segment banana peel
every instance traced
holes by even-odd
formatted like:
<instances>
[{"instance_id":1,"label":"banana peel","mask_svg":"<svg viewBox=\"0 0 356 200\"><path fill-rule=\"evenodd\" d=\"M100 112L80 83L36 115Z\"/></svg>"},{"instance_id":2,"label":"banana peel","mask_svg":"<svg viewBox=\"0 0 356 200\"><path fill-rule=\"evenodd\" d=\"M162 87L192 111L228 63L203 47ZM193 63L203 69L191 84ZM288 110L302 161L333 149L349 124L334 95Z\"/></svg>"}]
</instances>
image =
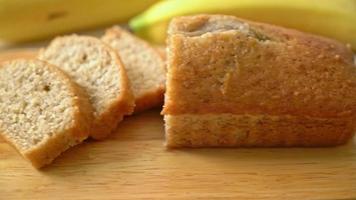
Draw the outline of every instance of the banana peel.
<instances>
[{"instance_id":1,"label":"banana peel","mask_svg":"<svg viewBox=\"0 0 356 200\"><path fill-rule=\"evenodd\" d=\"M131 20L129 24L132 30L140 36L154 43L161 44L165 42L168 23L172 18L176 16L198 14L222 14L231 15L252 20L278 25L324 36L332 38L351 45L356 50L356 0L262 0L183 0L167 0L156 3L145 12Z\"/></svg>"},{"instance_id":2,"label":"banana peel","mask_svg":"<svg viewBox=\"0 0 356 200\"><path fill-rule=\"evenodd\" d=\"M105 1L99 0L16 0L0 0L0 40L8 42L21 42L41 39L55 35L101 26L113 23L127 22L132 17L143 11L159 0L132 0L128 1L114 0L107 0Z\"/></svg>"}]
</instances>

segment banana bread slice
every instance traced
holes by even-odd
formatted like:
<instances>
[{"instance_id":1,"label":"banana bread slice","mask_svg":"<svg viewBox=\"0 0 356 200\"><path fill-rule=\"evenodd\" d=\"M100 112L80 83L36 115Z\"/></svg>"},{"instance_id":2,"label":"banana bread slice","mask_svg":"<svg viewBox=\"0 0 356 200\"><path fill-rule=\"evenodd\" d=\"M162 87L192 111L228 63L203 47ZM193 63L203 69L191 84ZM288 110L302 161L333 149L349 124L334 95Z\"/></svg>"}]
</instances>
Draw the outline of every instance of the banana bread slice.
<instances>
[{"instance_id":1,"label":"banana bread slice","mask_svg":"<svg viewBox=\"0 0 356 200\"><path fill-rule=\"evenodd\" d=\"M39 168L50 163L62 152L86 139L89 134L90 125L93 119L91 106L88 98L85 94L65 73L54 67L44 62L36 60L16 60L0 64L0 135L17 149L20 154L31 162L34 167Z\"/></svg>"},{"instance_id":2,"label":"banana bread slice","mask_svg":"<svg viewBox=\"0 0 356 200\"><path fill-rule=\"evenodd\" d=\"M258 147L309 146L332 146L346 143L354 134L356 126L356 68L354 64L352 51L344 45L329 39L275 26L243 20L231 16L211 15L200 15L175 18L169 26L168 51L168 68L164 112L167 147L189 147L230 146Z\"/></svg>"},{"instance_id":3,"label":"banana bread slice","mask_svg":"<svg viewBox=\"0 0 356 200\"><path fill-rule=\"evenodd\" d=\"M102 40L113 48L114 48L121 58L128 75L135 98L135 112L139 112L154 107L163 105L163 100L165 77L165 63L163 57L156 49L146 42L117 26L116 26L106 31L106 33L102 38Z\"/></svg>"},{"instance_id":4,"label":"banana bread slice","mask_svg":"<svg viewBox=\"0 0 356 200\"><path fill-rule=\"evenodd\" d=\"M116 127L118 122L122 120L124 115L132 114L134 107L134 100L126 72L124 67L115 51L98 39L92 37L72 35L57 38L53 40L47 48L41 50L39 54L39 59L44 60L57 66L69 74L73 80L85 89L90 98L90 101L93 106L95 119L92 127L91 136L96 139L102 139L109 135Z\"/></svg>"}]
</instances>

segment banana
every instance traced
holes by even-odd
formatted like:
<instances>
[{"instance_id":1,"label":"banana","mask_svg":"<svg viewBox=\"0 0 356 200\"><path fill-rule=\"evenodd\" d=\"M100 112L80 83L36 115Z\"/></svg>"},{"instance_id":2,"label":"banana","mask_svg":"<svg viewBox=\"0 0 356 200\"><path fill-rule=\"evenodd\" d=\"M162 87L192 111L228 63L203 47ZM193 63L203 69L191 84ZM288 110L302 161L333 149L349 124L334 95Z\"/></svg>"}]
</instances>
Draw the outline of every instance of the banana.
<instances>
[{"instance_id":1,"label":"banana","mask_svg":"<svg viewBox=\"0 0 356 200\"><path fill-rule=\"evenodd\" d=\"M92 28L96 26L105 25L112 23L126 22L132 17L143 11L158 0L132 0L128 1L118 0L85 0L87 1L79 0L0 0L0 40L8 42L20 42L45 38L54 35L85 29Z\"/></svg>"},{"instance_id":2,"label":"banana","mask_svg":"<svg viewBox=\"0 0 356 200\"><path fill-rule=\"evenodd\" d=\"M239 17L262 22L269 23L329 37L336 39L342 42L351 44L354 49L356 49L356 0L262 0L167 0L156 3L145 12L131 20L129 24L132 30L142 37L147 39L155 43L164 43L166 36L166 30L170 19L176 16L205 13L234 15Z\"/></svg>"}]
</instances>

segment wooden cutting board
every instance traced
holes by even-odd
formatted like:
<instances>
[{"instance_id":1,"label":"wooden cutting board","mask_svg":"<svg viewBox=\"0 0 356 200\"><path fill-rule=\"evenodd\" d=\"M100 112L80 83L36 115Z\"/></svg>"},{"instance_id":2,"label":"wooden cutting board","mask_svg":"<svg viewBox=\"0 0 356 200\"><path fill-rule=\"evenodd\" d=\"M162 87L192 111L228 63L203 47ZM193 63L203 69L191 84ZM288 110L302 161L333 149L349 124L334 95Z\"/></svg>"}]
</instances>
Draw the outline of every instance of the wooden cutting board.
<instances>
[{"instance_id":1,"label":"wooden cutting board","mask_svg":"<svg viewBox=\"0 0 356 200\"><path fill-rule=\"evenodd\" d=\"M348 145L332 148L299 148L213 149L192 149L166 150L164 146L164 124L158 110L152 110L144 113L129 117L120 124L116 132L104 141L88 141L65 152L51 165L39 171L35 169L10 146L0 139L0 200L21 199L138 199L274 199L283 199L347 200L356 199L356 141L351 141ZM24 56L23 51L18 53L12 52L11 58Z\"/></svg>"}]
</instances>

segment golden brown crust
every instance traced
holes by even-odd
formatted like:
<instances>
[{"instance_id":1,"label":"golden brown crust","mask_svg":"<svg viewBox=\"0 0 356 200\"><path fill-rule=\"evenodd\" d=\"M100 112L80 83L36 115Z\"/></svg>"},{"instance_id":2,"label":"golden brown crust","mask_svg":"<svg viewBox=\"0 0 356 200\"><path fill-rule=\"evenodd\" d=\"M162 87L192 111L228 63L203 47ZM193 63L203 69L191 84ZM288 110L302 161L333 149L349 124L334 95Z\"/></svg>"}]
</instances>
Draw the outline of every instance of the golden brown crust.
<instances>
[{"instance_id":1,"label":"golden brown crust","mask_svg":"<svg viewBox=\"0 0 356 200\"><path fill-rule=\"evenodd\" d=\"M200 115L192 114L186 114L182 115L165 115L166 139L166 146L170 148L185 147L296 147L311 147L334 146L344 144L354 135L354 127L351 120L335 119L300 118L301 117L285 116L251 115L215 114Z\"/></svg>"},{"instance_id":2,"label":"golden brown crust","mask_svg":"<svg viewBox=\"0 0 356 200\"><path fill-rule=\"evenodd\" d=\"M157 46L159 45L155 46L155 50L158 52L165 64L164 65L164 69L166 73L167 71L167 57L166 46L161 45ZM165 90L165 84L164 86L164 92ZM162 102L163 104L163 99Z\"/></svg>"},{"instance_id":3,"label":"golden brown crust","mask_svg":"<svg viewBox=\"0 0 356 200\"><path fill-rule=\"evenodd\" d=\"M37 62L47 66L48 70L52 71L62 78L64 83L68 84L72 94L73 108L74 111L73 116L73 122L71 126L65 130L60 133L56 133L52 138L46 140L32 148L22 153L4 134L3 138L9 143L22 155L31 162L34 167L40 168L50 163L63 152L69 148L79 143L88 137L90 133L90 129L93 119L93 114L92 107L86 94L83 89L71 80L68 75L61 70L56 67L42 61L32 59L27 62Z\"/></svg>"},{"instance_id":4,"label":"golden brown crust","mask_svg":"<svg viewBox=\"0 0 356 200\"><path fill-rule=\"evenodd\" d=\"M165 61L167 57L166 56L166 46L160 45L158 45L154 47L155 49L159 54L164 61Z\"/></svg>"},{"instance_id":5,"label":"golden brown crust","mask_svg":"<svg viewBox=\"0 0 356 200\"><path fill-rule=\"evenodd\" d=\"M148 90L143 94L135 97L135 104L134 113L138 113L149 109L155 107L159 106L163 104L163 96L165 91L165 87L163 82L162 84L154 88L150 88L150 90ZM134 38L135 42L136 42L144 46L148 49L153 49L153 51L164 63L165 59L164 47L154 47L150 44L147 42L133 35L122 28L116 26L107 30L105 34L102 38L103 41L109 43L110 40L113 40L118 39L122 37L127 37ZM120 58L123 60L126 58ZM144 82L141 84L145 84ZM114 48L115 50L115 47L111 47ZM164 70L166 70L165 67Z\"/></svg>"},{"instance_id":6,"label":"golden brown crust","mask_svg":"<svg viewBox=\"0 0 356 200\"><path fill-rule=\"evenodd\" d=\"M107 110L107 111L102 114L98 119L94 120L93 128L92 132L91 137L98 140L106 138L116 127L119 122L122 121L124 116L132 114L134 110L135 106L135 100L132 92L130 83L127 75L126 70L115 50L105 44L109 50L109 51L116 59L117 66L120 68L121 83L121 87L120 94L117 99L117 100L112 103Z\"/></svg>"},{"instance_id":7,"label":"golden brown crust","mask_svg":"<svg viewBox=\"0 0 356 200\"><path fill-rule=\"evenodd\" d=\"M136 99L135 104L136 104L134 113L139 113L141 112L157 106L162 106L164 97L165 88L162 84L162 86L156 90L149 93L148 92L144 95Z\"/></svg>"},{"instance_id":8,"label":"golden brown crust","mask_svg":"<svg viewBox=\"0 0 356 200\"><path fill-rule=\"evenodd\" d=\"M169 30L167 67L168 67L164 109L167 143L167 147L201 147L240 146L245 147L332 146L346 143L353 136L356 126L356 68L353 62L353 53L344 45L332 40L270 25L246 21L231 16L209 15L179 17L172 21Z\"/></svg>"},{"instance_id":9,"label":"golden brown crust","mask_svg":"<svg viewBox=\"0 0 356 200\"><path fill-rule=\"evenodd\" d=\"M47 61L43 61L35 60L38 62L42 62L49 66L49 69L55 71L60 75L58 76L62 76L71 87L70 86L71 91L75 96L73 99L73 103L77 108L74 113L75 117L78 121L80 128L76 128L77 131L73 131L73 136L78 137L86 137L92 133L91 129L92 123L94 119L93 112L93 108L89 100L89 95L85 92L84 88L81 87L70 78L69 75L59 68L58 67L46 62ZM82 130L84 131L79 131Z\"/></svg>"},{"instance_id":10,"label":"golden brown crust","mask_svg":"<svg viewBox=\"0 0 356 200\"><path fill-rule=\"evenodd\" d=\"M353 53L342 44L332 40L320 37L270 25L246 21L229 16L213 16L201 15L190 17L181 17L174 20L170 26L168 65L169 65L168 76L175 76L167 81L167 97L163 112L164 114L209 113L215 113L289 115L295 116L356 118L356 68L353 63ZM247 31L237 30L228 26L204 32L215 21L225 21L242 24L248 27Z\"/></svg>"},{"instance_id":11,"label":"golden brown crust","mask_svg":"<svg viewBox=\"0 0 356 200\"><path fill-rule=\"evenodd\" d=\"M88 132L84 124L78 124L65 132L57 134L53 137L49 139L43 144L38 147L39 148L34 148L30 150L23 153L23 156L30 161L32 165L38 169L53 162L53 160L57 157L63 152L73 146L80 143L88 137L86 136L78 136L79 135L83 135ZM76 136L74 138L74 135L78 135Z\"/></svg>"}]
</instances>

